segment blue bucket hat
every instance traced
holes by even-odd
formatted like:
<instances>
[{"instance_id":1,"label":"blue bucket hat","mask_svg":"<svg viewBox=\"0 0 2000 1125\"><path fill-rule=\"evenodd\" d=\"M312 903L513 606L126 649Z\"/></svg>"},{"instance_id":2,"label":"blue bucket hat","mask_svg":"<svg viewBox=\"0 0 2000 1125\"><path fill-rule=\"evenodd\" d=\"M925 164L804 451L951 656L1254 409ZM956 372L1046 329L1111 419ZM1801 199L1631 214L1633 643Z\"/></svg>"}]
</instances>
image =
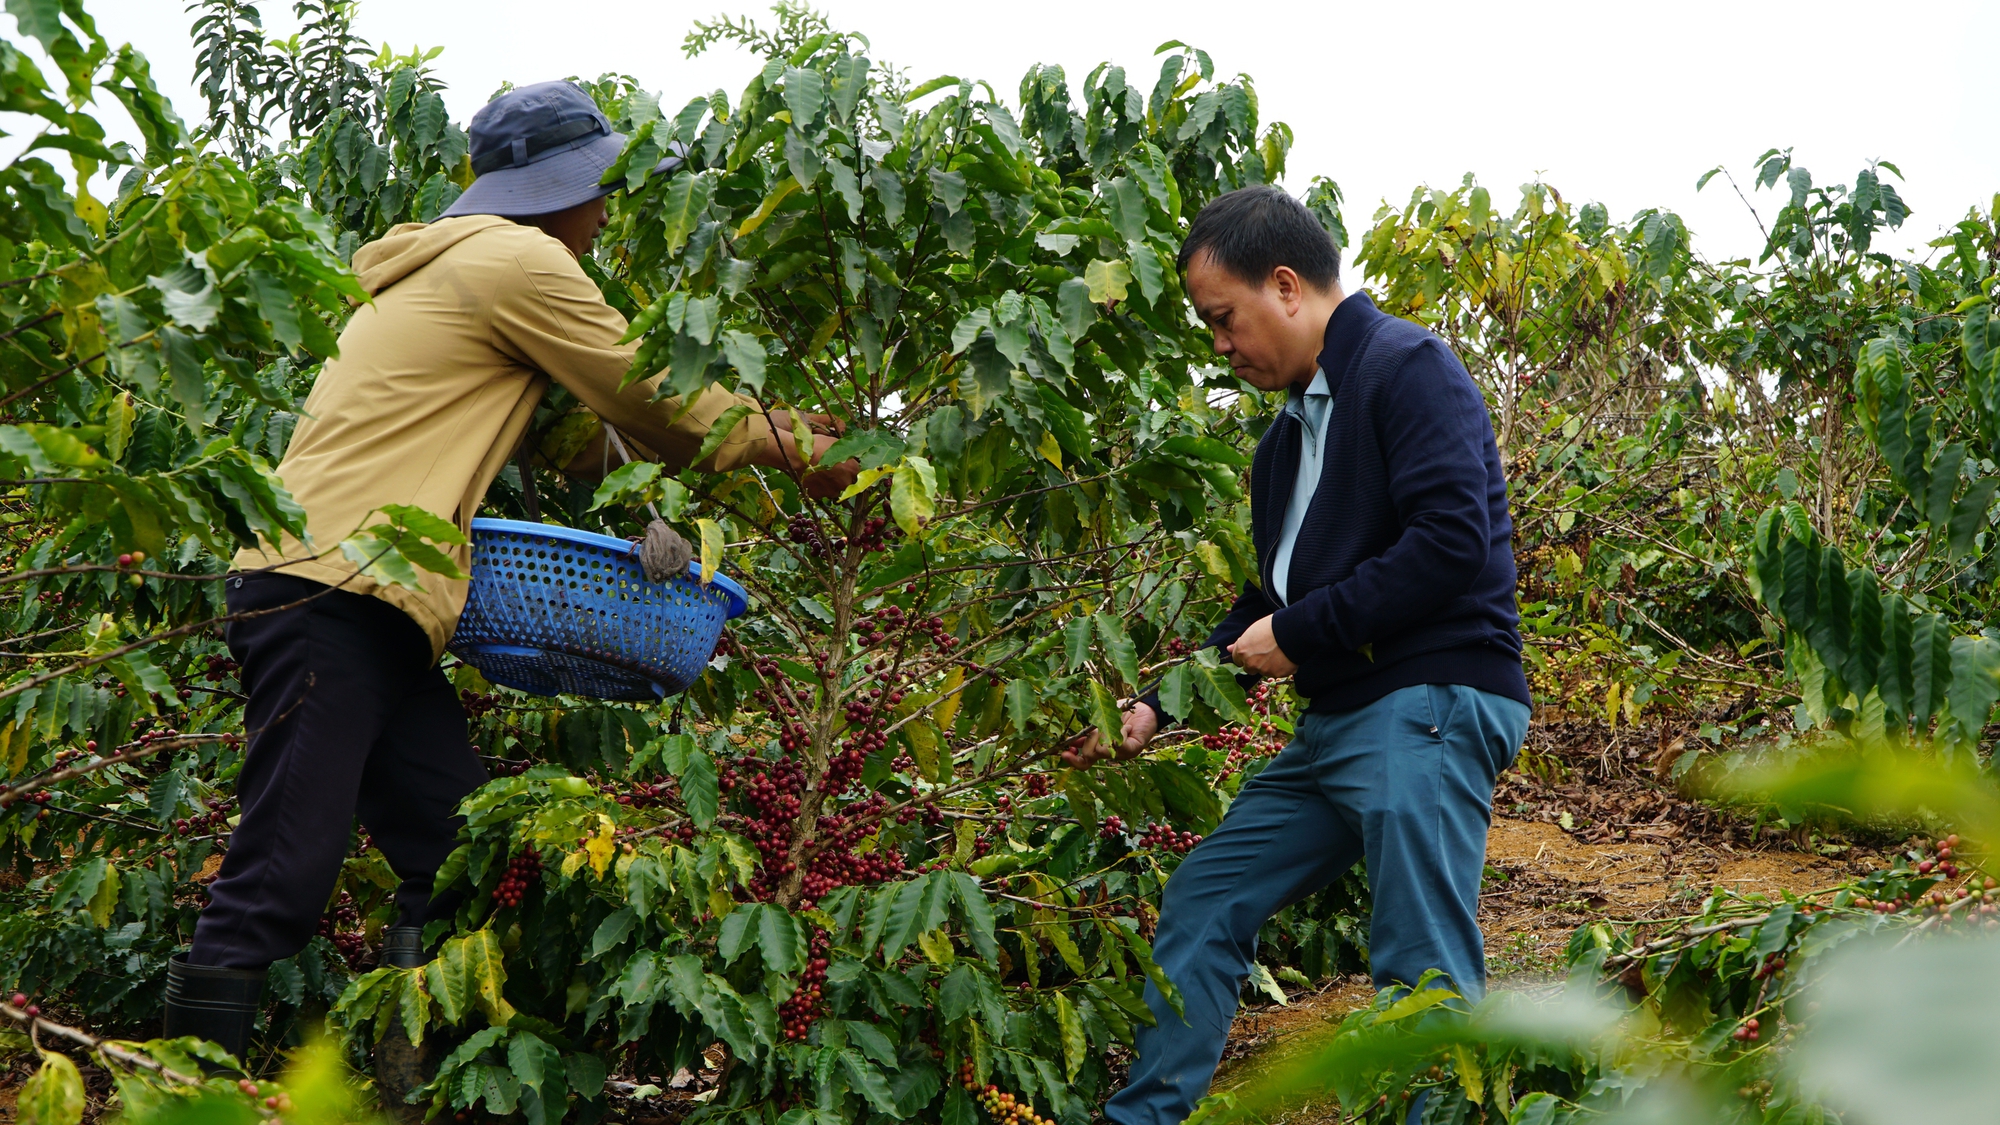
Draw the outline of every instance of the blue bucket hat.
<instances>
[{"instance_id":1,"label":"blue bucket hat","mask_svg":"<svg viewBox=\"0 0 2000 1125\"><path fill-rule=\"evenodd\" d=\"M486 104L474 114L469 129L471 165L477 179L440 217L471 215L529 216L559 211L611 193L619 185L599 182L621 152L627 137L612 131L609 121L586 92L567 81L551 81L517 88ZM680 162L670 155L654 171L668 171Z\"/></svg>"}]
</instances>

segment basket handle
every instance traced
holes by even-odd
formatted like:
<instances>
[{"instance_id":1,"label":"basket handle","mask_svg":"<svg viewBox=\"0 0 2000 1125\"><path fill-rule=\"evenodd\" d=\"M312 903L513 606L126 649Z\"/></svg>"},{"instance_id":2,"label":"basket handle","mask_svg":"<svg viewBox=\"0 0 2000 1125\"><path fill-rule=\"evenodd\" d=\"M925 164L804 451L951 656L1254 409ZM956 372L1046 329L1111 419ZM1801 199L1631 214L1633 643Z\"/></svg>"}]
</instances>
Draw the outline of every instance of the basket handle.
<instances>
[{"instance_id":1,"label":"basket handle","mask_svg":"<svg viewBox=\"0 0 2000 1125\"><path fill-rule=\"evenodd\" d=\"M603 421L603 425L610 442L611 447L615 448L621 459L621 465L632 463L633 459L626 448L616 429L607 421ZM663 520L656 506L649 501L646 506L651 515L657 520Z\"/></svg>"},{"instance_id":2,"label":"basket handle","mask_svg":"<svg viewBox=\"0 0 2000 1125\"><path fill-rule=\"evenodd\" d=\"M538 498L536 493L529 454L524 447L515 458L521 482L521 496L528 519L532 522L541 522L539 512Z\"/></svg>"}]
</instances>

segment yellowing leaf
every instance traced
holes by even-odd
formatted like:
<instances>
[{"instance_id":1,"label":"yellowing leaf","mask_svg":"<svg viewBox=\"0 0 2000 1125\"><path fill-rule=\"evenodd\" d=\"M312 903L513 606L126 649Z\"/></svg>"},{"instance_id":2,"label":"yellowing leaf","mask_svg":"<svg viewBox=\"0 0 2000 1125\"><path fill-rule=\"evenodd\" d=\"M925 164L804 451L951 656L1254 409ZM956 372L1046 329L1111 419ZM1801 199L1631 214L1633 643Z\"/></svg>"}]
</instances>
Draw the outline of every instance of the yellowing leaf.
<instances>
[{"instance_id":1,"label":"yellowing leaf","mask_svg":"<svg viewBox=\"0 0 2000 1125\"><path fill-rule=\"evenodd\" d=\"M1377 1024L1387 1024L1403 1019L1455 998L1455 994L1447 989L1430 988L1403 997L1385 1010L1377 1020Z\"/></svg>"},{"instance_id":2,"label":"yellowing leaf","mask_svg":"<svg viewBox=\"0 0 2000 1125\"><path fill-rule=\"evenodd\" d=\"M843 323L843 311L837 309L820 324L808 345L805 354L808 357L816 356L828 345Z\"/></svg>"},{"instance_id":3,"label":"yellowing leaf","mask_svg":"<svg viewBox=\"0 0 2000 1125\"><path fill-rule=\"evenodd\" d=\"M920 533L924 522L935 514L935 476L933 468L924 457L910 456L896 469L891 487L891 511L897 523L907 535L914 537Z\"/></svg>"},{"instance_id":4,"label":"yellowing leaf","mask_svg":"<svg viewBox=\"0 0 2000 1125\"><path fill-rule=\"evenodd\" d=\"M894 470L890 468L863 469L858 475L854 484L850 486L841 494L840 499L845 500L853 498L885 477L893 475Z\"/></svg>"},{"instance_id":5,"label":"yellowing leaf","mask_svg":"<svg viewBox=\"0 0 2000 1125\"><path fill-rule=\"evenodd\" d=\"M515 1011L502 995L506 975L504 956L498 936L491 929L482 929L466 936L464 943L468 980L473 985L476 1002L491 1024L498 1026L511 1022Z\"/></svg>"},{"instance_id":6,"label":"yellowing leaf","mask_svg":"<svg viewBox=\"0 0 2000 1125\"><path fill-rule=\"evenodd\" d=\"M81 1121L84 1105L84 1087L79 1071L70 1059L55 1051L42 1051L42 1067L20 1089L16 1109L20 1125L76 1125Z\"/></svg>"},{"instance_id":7,"label":"yellowing leaf","mask_svg":"<svg viewBox=\"0 0 2000 1125\"><path fill-rule=\"evenodd\" d=\"M939 752L937 730L928 722L914 721L901 728L911 748L913 758L921 775L927 777L936 777Z\"/></svg>"},{"instance_id":8,"label":"yellowing leaf","mask_svg":"<svg viewBox=\"0 0 2000 1125\"><path fill-rule=\"evenodd\" d=\"M1062 452L1058 441L1053 431L1045 430L1036 451L1058 469L1062 467Z\"/></svg>"},{"instance_id":9,"label":"yellowing leaf","mask_svg":"<svg viewBox=\"0 0 2000 1125\"><path fill-rule=\"evenodd\" d=\"M593 872L601 878L616 853L615 826L608 816L599 813L600 826L599 831L588 839L585 846ZM705 558L704 567L706 572L707 563Z\"/></svg>"},{"instance_id":10,"label":"yellowing leaf","mask_svg":"<svg viewBox=\"0 0 2000 1125\"><path fill-rule=\"evenodd\" d=\"M1231 574L1226 558L1218 546L1211 541L1201 540L1195 546L1195 554L1205 570L1219 581L1226 584L1230 582Z\"/></svg>"},{"instance_id":11,"label":"yellowing leaf","mask_svg":"<svg viewBox=\"0 0 2000 1125\"><path fill-rule=\"evenodd\" d=\"M800 185L796 179L788 175L773 188L765 197L757 212L740 226L736 233L739 238L746 236L761 226L787 197L798 190Z\"/></svg>"},{"instance_id":12,"label":"yellowing leaf","mask_svg":"<svg viewBox=\"0 0 2000 1125\"><path fill-rule=\"evenodd\" d=\"M1074 1080L1086 1056L1087 1042L1080 1018L1074 1006L1065 994L1059 991L1054 994L1054 1006L1056 1021L1059 1029L1066 1077Z\"/></svg>"},{"instance_id":13,"label":"yellowing leaf","mask_svg":"<svg viewBox=\"0 0 2000 1125\"><path fill-rule=\"evenodd\" d=\"M1132 275L1128 264L1122 260L1111 260L1095 259L1085 268L1084 277L1091 303L1108 304L1125 300Z\"/></svg>"},{"instance_id":14,"label":"yellowing leaf","mask_svg":"<svg viewBox=\"0 0 2000 1125\"><path fill-rule=\"evenodd\" d=\"M949 730L952 726L963 699L964 668L955 664L946 675L942 685L941 700L933 710L932 715L940 729Z\"/></svg>"},{"instance_id":15,"label":"yellowing leaf","mask_svg":"<svg viewBox=\"0 0 2000 1125\"><path fill-rule=\"evenodd\" d=\"M86 188L79 182L74 199L74 208L77 216L88 224L101 237L105 232L108 216L108 211L105 205L90 195Z\"/></svg>"},{"instance_id":16,"label":"yellowing leaf","mask_svg":"<svg viewBox=\"0 0 2000 1125\"><path fill-rule=\"evenodd\" d=\"M108 928L112 914L117 904L120 886L120 877L117 867L107 860L105 864L104 875L87 906L88 914L100 929Z\"/></svg>"},{"instance_id":17,"label":"yellowing leaf","mask_svg":"<svg viewBox=\"0 0 2000 1125\"><path fill-rule=\"evenodd\" d=\"M1457 1073L1469 1099L1476 1104L1484 1103L1484 1077L1470 1048L1463 1043L1453 1045L1452 1051L1456 1064Z\"/></svg>"},{"instance_id":18,"label":"yellowing leaf","mask_svg":"<svg viewBox=\"0 0 2000 1125\"><path fill-rule=\"evenodd\" d=\"M726 537L719 525L714 520L702 519L697 521L700 538L701 583L709 584L718 572Z\"/></svg>"},{"instance_id":19,"label":"yellowing leaf","mask_svg":"<svg viewBox=\"0 0 2000 1125\"><path fill-rule=\"evenodd\" d=\"M121 459L130 438L137 415L130 392L124 392L113 398L107 408L107 423L105 439L106 451L113 461Z\"/></svg>"},{"instance_id":20,"label":"yellowing leaf","mask_svg":"<svg viewBox=\"0 0 2000 1125\"><path fill-rule=\"evenodd\" d=\"M800 464L813 465L814 436L804 411L794 410L792 414L792 435Z\"/></svg>"},{"instance_id":21,"label":"yellowing leaf","mask_svg":"<svg viewBox=\"0 0 2000 1125\"><path fill-rule=\"evenodd\" d=\"M928 961L942 968L948 968L954 963L955 953L948 932L942 928L921 933L917 936L916 943Z\"/></svg>"}]
</instances>

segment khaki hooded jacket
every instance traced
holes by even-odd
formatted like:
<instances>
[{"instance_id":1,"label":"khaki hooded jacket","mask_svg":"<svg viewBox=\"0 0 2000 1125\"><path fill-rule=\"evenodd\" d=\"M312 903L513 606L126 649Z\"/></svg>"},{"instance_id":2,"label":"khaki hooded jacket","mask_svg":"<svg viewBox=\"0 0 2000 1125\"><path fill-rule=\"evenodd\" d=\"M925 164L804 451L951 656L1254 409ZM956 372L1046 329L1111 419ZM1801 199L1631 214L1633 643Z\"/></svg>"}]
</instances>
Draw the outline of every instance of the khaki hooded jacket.
<instances>
[{"instance_id":1,"label":"khaki hooded jacket","mask_svg":"<svg viewBox=\"0 0 2000 1125\"><path fill-rule=\"evenodd\" d=\"M677 396L654 402L658 377L619 389L637 346L617 343L627 326L563 244L539 229L482 214L400 226L354 253L353 268L374 301L356 310L308 397L277 473L305 512L312 548L290 537L238 552L233 564L244 571L282 565L284 573L382 598L407 613L427 632L435 658L441 656L466 602L468 584L422 571L422 592L363 578L337 547L390 504L414 505L468 528L489 485L518 447L551 378L666 465L678 469L693 461L714 422L727 408L748 400L711 386L683 413ZM772 435L763 415L753 412L696 468L721 472L751 463ZM451 552L462 570L469 569L469 547Z\"/></svg>"}]
</instances>

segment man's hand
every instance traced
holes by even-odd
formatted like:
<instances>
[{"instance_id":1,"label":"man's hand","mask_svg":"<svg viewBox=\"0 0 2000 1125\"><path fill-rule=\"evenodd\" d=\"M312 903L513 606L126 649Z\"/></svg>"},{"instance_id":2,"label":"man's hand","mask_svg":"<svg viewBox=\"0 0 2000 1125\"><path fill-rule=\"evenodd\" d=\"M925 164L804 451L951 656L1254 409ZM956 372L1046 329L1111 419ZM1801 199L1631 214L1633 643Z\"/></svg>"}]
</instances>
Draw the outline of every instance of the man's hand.
<instances>
[{"instance_id":1,"label":"man's hand","mask_svg":"<svg viewBox=\"0 0 2000 1125\"><path fill-rule=\"evenodd\" d=\"M816 498L836 497L854 483L860 471L858 460L851 459L833 465L816 468L804 477L803 486L806 495ZM837 439L824 434L815 434L813 460L816 466Z\"/></svg>"},{"instance_id":2,"label":"man's hand","mask_svg":"<svg viewBox=\"0 0 2000 1125\"><path fill-rule=\"evenodd\" d=\"M1060 755L1064 763L1074 768L1087 768L1098 761L1115 757L1120 760L1128 759L1142 752L1159 728L1159 715L1148 705L1139 701L1125 710L1122 725L1122 744L1116 751L1105 746L1100 732L1094 730L1074 741Z\"/></svg>"},{"instance_id":3,"label":"man's hand","mask_svg":"<svg viewBox=\"0 0 2000 1125\"><path fill-rule=\"evenodd\" d=\"M1272 617L1268 615L1250 625L1228 650L1233 661L1246 670L1260 675L1274 677L1289 677L1297 671L1297 665L1278 647L1271 625Z\"/></svg>"}]
</instances>

